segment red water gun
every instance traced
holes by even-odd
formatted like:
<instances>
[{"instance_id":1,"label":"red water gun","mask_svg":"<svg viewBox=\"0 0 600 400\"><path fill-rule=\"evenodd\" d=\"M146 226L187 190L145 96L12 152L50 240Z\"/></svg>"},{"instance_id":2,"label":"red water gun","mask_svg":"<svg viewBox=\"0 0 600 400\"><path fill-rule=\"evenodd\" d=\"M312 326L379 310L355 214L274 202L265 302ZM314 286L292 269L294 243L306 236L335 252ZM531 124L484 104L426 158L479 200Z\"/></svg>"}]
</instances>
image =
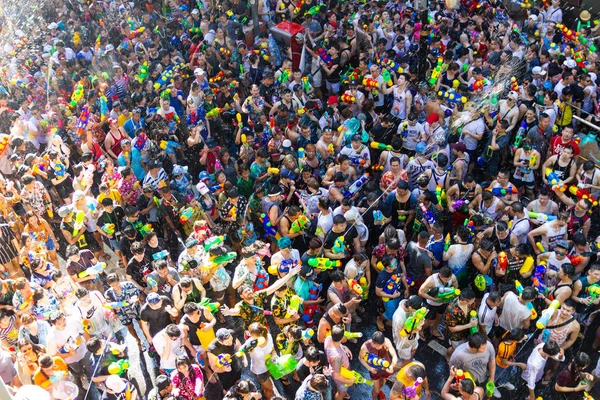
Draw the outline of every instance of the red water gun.
<instances>
[{"instance_id":1,"label":"red water gun","mask_svg":"<svg viewBox=\"0 0 600 400\"><path fill-rule=\"evenodd\" d=\"M589 200L592 204L593 206L597 206L598 204L597 200L592 197L589 193L589 192L574 185L573 185L569 187L569 191L571 194L575 196L579 199L584 199Z\"/></svg>"},{"instance_id":2,"label":"red water gun","mask_svg":"<svg viewBox=\"0 0 600 400\"><path fill-rule=\"evenodd\" d=\"M363 83L364 86L368 88L376 89L379 87L379 83L374 79L370 78L364 78L362 83Z\"/></svg>"},{"instance_id":3,"label":"red water gun","mask_svg":"<svg viewBox=\"0 0 600 400\"><path fill-rule=\"evenodd\" d=\"M353 96L348 94L343 94L340 98L341 101L347 104L353 104L356 100L357 99Z\"/></svg>"},{"instance_id":4,"label":"red water gun","mask_svg":"<svg viewBox=\"0 0 600 400\"><path fill-rule=\"evenodd\" d=\"M322 48L317 49L317 53L320 59L329 67L331 67L333 64L332 60L330 56L326 50Z\"/></svg>"}]
</instances>

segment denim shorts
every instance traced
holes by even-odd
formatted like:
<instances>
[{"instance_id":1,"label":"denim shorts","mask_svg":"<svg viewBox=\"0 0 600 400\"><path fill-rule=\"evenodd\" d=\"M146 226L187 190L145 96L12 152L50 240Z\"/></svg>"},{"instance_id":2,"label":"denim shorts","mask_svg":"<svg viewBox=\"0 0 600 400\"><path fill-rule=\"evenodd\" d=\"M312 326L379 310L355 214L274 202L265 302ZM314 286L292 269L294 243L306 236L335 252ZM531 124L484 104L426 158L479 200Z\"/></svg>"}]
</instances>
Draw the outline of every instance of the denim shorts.
<instances>
[{"instance_id":1,"label":"denim shorts","mask_svg":"<svg viewBox=\"0 0 600 400\"><path fill-rule=\"evenodd\" d=\"M49 250L54 250L56 249L56 245L51 237L49 237L46 243L46 249Z\"/></svg>"}]
</instances>

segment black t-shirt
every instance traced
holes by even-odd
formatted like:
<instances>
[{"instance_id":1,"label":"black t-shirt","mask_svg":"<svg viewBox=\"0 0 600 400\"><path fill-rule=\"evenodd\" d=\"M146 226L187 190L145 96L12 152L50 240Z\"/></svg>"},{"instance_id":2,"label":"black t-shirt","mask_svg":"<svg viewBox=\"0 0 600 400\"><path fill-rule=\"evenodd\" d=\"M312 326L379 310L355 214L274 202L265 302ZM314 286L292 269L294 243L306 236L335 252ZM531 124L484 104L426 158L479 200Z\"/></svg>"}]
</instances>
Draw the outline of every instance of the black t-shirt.
<instances>
[{"instance_id":1,"label":"black t-shirt","mask_svg":"<svg viewBox=\"0 0 600 400\"><path fill-rule=\"evenodd\" d=\"M572 89L573 97L573 101L576 102L583 102L585 94L584 93L584 88L582 88L579 84L575 83L568 86Z\"/></svg>"},{"instance_id":2,"label":"black t-shirt","mask_svg":"<svg viewBox=\"0 0 600 400\"><path fill-rule=\"evenodd\" d=\"M299 378L300 382L304 381L311 373L311 371L309 367L305 365L302 360L296 367L296 371ZM323 369L329 365L326 355L323 351L319 351L319 365L313 368L313 373L323 373Z\"/></svg>"},{"instance_id":3,"label":"black t-shirt","mask_svg":"<svg viewBox=\"0 0 600 400\"><path fill-rule=\"evenodd\" d=\"M146 245L145 252L145 257L152 261L153 259L153 255L167 249L167 247L163 239L159 237L158 242L158 244L156 248L154 248L148 245Z\"/></svg>"},{"instance_id":4,"label":"black t-shirt","mask_svg":"<svg viewBox=\"0 0 600 400\"><path fill-rule=\"evenodd\" d=\"M141 309L140 318L147 323L148 323L148 327L151 337L153 337L159 332L167 327L171 322L170 314L165 310L166 305L173 306L172 301L166 296L160 296L162 303L160 309L152 309L148 304L144 304Z\"/></svg>"},{"instance_id":5,"label":"black t-shirt","mask_svg":"<svg viewBox=\"0 0 600 400\"><path fill-rule=\"evenodd\" d=\"M231 346L227 346L221 343L216 339L210 343L208 347L207 352L217 356L221 354L228 354L232 356L231 359L232 359L231 363L232 371L237 371L241 370L240 358L234 356L235 352L234 346L235 342Z\"/></svg>"},{"instance_id":6,"label":"black t-shirt","mask_svg":"<svg viewBox=\"0 0 600 400\"><path fill-rule=\"evenodd\" d=\"M132 256L129 260L126 270L126 274L132 277L134 281L143 287L147 287L145 276L153 271L150 259L145 255L141 262L139 262Z\"/></svg>"},{"instance_id":7,"label":"black t-shirt","mask_svg":"<svg viewBox=\"0 0 600 400\"><path fill-rule=\"evenodd\" d=\"M338 55L336 58L332 58L332 67L327 67L330 69L334 67L338 67L329 75L325 73L327 81L331 82L332 83L338 83L340 80L340 58Z\"/></svg>"},{"instance_id":8,"label":"black t-shirt","mask_svg":"<svg viewBox=\"0 0 600 400\"><path fill-rule=\"evenodd\" d=\"M97 224L100 230L103 226L107 224L115 224L115 234L113 235L113 239L117 239L121 234L121 224L124 217L124 211L120 206L116 206L111 214L104 211L98 218Z\"/></svg>"},{"instance_id":9,"label":"black t-shirt","mask_svg":"<svg viewBox=\"0 0 600 400\"><path fill-rule=\"evenodd\" d=\"M335 240L339 237L344 236L344 240L346 247L350 246L350 249L352 249L353 239L359 236L356 229L354 226L349 229L345 235L344 234L345 231L337 233L332 230L329 231L326 235L323 248L326 249L332 249L334 245Z\"/></svg>"},{"instance_id":10,"label":"black t-shirt","mask_svg":"<svg viewBox=\"0 0 600 400\"><path fill-rule=\"evenodd\" d=\"M132 239L128 239L124 234L120 239L119 243L119 247L121 251L124 255L126 259L126 260L130 260L133 258L133 254L131 251L131 246L136 240L136 238Z\"/></svg>"},{"instance_id":11,"label":"black t-shirt","mask_svg":"<svg viewBox=\"0 0 600 400\"><path fill-rule=\"evenodd\" d=\"M397 130L397 128L393 125L387 128L383 127L379 122L369 131L373 134L374 141L380 142L386 144L390 144L393 137Z\"/></svg>"}]
</instances>

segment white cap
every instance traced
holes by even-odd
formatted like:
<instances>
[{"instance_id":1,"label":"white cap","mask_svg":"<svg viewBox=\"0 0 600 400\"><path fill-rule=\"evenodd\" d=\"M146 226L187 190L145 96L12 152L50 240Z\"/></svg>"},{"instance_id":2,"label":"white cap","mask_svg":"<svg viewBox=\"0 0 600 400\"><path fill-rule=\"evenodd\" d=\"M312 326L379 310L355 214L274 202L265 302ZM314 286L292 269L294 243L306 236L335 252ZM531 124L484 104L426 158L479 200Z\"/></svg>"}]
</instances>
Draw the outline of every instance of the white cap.
<instances>
[{"instance_id":1,"label":"white cap","mask_svg":"<svg viewBox=\"0 0 600 400\"><path fill-rule=\"evenodd\" d=\"M193 9L191 13L194 14L199 14L199 10L197 9Z\"/></svg>"},{"instance_id":2,"label":"white cap","mask_svg":"<svg viewBox=\"0 0 600 400\"><path fill-rule=\"evenodd\" d=\"M509 92L507 97L510 98L515 99L513 100L518 100L518 93L514 91L510 91L512 92Z\"/></svg>"},{"instance_id":3,"label":"white cap","mask_svg":"<svg viewBox=\"0 0 600 400\"><path fill-rule=\"evenodd\" d=\"M200 68L196 68L194 71L194 75L200 75L205 74L205 71L204 70Z\"/></svg>"},{"instance_id":4,"label":"white cap","mask_svg":"<svg viewBox=\"0 0 600 400\"><path fill-rule=\"evenodd\" d=\"M576 67L577 65L577 64L574 60L570 59L568 59L564 61L563 65L571 69Z\"/></svg>"},{"instance_id":5,"label":"white cap","mask_svg":"<svg viewBox=\"0 0 600 400\"><path fill-rule=\"evenodd\" d=\"M532 69L532 74L535 75L545 75L546 73L546 72L542 67L538 66L537 66Z\"/></svg>"},{"instance_id":6,"label":"white cap","mask_svg":"<svg viewBox=\"0 0 600 400\"><path fill-rule=\"evenodd\" d=\"M49 30L53 30L58 28L58 25L54 22L53 22L49 24L48 27Z\"/></svg>"},{"instance_id":7,"label":"white cap","mask_svg":"<svg viewBox=\"0 0 600 400\"><path fill-rule=\"evenodd\" d=\"M209 190L205 183L201 181L200 180L196 186L196 188L201 195L205 195L205 194L209 193Z\"/></svg>"},{"instance_id":8,"label":"white cap","mask_svg":"<svg viewBox=\"0 0 600 400\"><path fill-rule=\"evenodd\" d=\"M105 386L113 392L116 393L120 393L124 391L126 387L126 383L117 375L110 375L105 381Z\"/></svg>"},{"instance_id":9,"label":"white cap","mask_svg":"<svg viewBox=\"0 0 600 400\"><path fill-rule=\"evenodd\" d=\"M352 208L347 211L344 214L345 219L349 221L356 221L359 217L358 213Z\"/></svg>"},{"instance_id":10,"label":"white cap","mask_svg":"<svg viewBox=\"0 0 600 400\"><path fill-rule=\"evenodd\" d=\"M291 148L292 146L292 144L290 140L289 139L285 139L282 144L282 147L285 148Z\"/></svg>"},{"instance_id":11,"label":"white cap","mask_svg":"<svg viewBox=\"0 0 600 400\"><path fill-rule=\"evenodd\" d=\"M106 52L114 50L114 46L111 44L107 44L105 48L105 50Z\"/></svg>"}]
</instances>

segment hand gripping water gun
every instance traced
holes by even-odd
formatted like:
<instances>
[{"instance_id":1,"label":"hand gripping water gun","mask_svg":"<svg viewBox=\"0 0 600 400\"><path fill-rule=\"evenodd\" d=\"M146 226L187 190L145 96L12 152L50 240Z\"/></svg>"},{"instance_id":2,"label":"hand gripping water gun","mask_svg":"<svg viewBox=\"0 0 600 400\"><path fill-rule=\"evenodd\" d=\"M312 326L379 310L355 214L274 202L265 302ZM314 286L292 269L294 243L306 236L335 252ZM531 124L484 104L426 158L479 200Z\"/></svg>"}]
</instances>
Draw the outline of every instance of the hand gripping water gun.
<instances>
[{"instance_id":1,"label":"hand gripping water gun","mask_svg":"<svg viewBox=\"0 0 600 400\"><path fill-rule=\"evenodd\" d=\"M219 311L220 303L218 302L210 302L210 298L206 297L200 301L197 305L208 309L213 315L218 311Z\"/></svg>"},{"instance_id":2,"label":"hand gripping water gun","mask_svg":"<svg viewBox=\"0 0 600 400\"><path fill-rule=\"evenodd\" d=\"M433 297L434 297L442 302L448 302L459 296L461 291L453 287L435 287L430 290L428 294Z\"/></svg>"},{"instance_id":3,"label":"hand gripping water gun","mask_svg":"<svg viewBox=\"0 0 600 400\"><path fill-rule=\"evenodd\" d=\"M386 283L385 287L383 288L383 292L389 295L392 295L396 293L399 289L402 282L400 274L393 274L388 280ZM385 302L389 301L389 298L385 297L382 297L382 301Z\"/></svg>"},{"instance_id":4,"label":"hand gripping water gun","mask_svg":"<svg viewBox=\"0 0 600 400\"><path fill-rule=\"evenodd\" d=\"M302 231L305 230L307 225L309 221L305 214L300 214L296 220L292 222L292 224L290 230L291 233L297 233Z\"/></svg>"},{"instance_id":5,"label":"hand gripping water gun","mask_svg":"<svg viewBox=\"0 0 600 400\"><path fill-rule=\"evenodd\" d=\"M359 191L361 190L361 189L369 178L369 173L365 173L353 183L344 194L344 197L351 197Z\"/></svg>"},{"instance_id":6,"label":"hand gripping water gun","mask_svg":"<svg viewBox=\"0 0 600 400\"><path fill-rule=\"evenodd\" d=\"M370 145L371 148L379 150L385 150L389 151L393 150L392 146L377 142L371 142Z\"/></svg>"},{"instance_id":7,"label":"hand gripping water gun","mask_svg":"<svg viewBox=\"0 0 600 400\"><path fill-rule=\"evenodd\" d=\"M420 377L419 377L414 381L413 385L405 387L402 391L403 397L411 399L417 396L418 387L423 383L424 379Z\"/></svg>"},{"instance_id":8,"label":"hand gripping water gun","mask_svg":"<svg viewBox=\"0 0 600 400\"><path fill-rule=\"evenodd\" d=\"M351 104L355 103L356 99L355 97L349 94L343 94L340 96L340 100L343 102L347 104Z\"/></svg>"},{"instance_id":9,"label":"hand gripping water gun","mask_svg":"<svg viewBox=\"0 0 600 400\"><path fill-rule=\"evenodd\" d=\"M469 204L469 200L461 199L456 199L452 204L452 210L455 211L456 211L465 206Z\"/></svg>"},{"instance_id":10,"label":"hand gripping water gun","mask_svg":"<svg viewBox=\"0 0 600 400\"><path fill-rule=\"evenodd\" d=\"M129 361L125 359L122 359L112 363L108 366L108 370L109 374L114 375L120 375L126 370L130 367L130 365Z\"/></svg>"},{"instance_id":11,"label":"hand gripping water gun","mask_svg":"<svg viewBox=\"0 0 600 400\"><path fill-rule=\"evenodd\" d=\"M600 297L600 285L596 284L591 284L586 290L592 300L593 301L594 301Z\"/></svg>"},{"instance_id":12,"label":"hand gripping water gun","mask_svg":"<svg viewBox=\"0 0 600 400\"><path fill-rule=\"evenodd\" d=\"M117 302L113 302L107 303L104 305L105 308L110 309L115 309L123 307L127 307L131 305L129 302L125 301L121 301Z\"/></svg>"},{"instance_id":13,"label":"hand gripping water gun","mask_svg":"<svg viewBox=\"0 0 600 400\"><path fill-rule=\"evenodd\" d=\"M82 136L85 132L89 122L89 109L87 105L84 105L82 108L81 113L78 119L76 127L77 135Z\"/></svg>"},{"instance_id":14,"label":"hand gripping water gun","mask_svg":"<svg viewBox=\"0 0 600 400\"><path fill-rule=\"evenodd\" d=\"M540 293L545 295L548 289L544 282L544 276L546 272L546 261L543 261L536 267L532 281L533 287Z\"/></svg>"},{"instance_id":15,"label":"hand gripping water gun","mask_svg":"<svg viewBox=\"0 0 600 400\"><path fill-rule=\"evenodd\" d=\"M364 78L362 82L363 86L367 87L365 88L378 89L379 85L378 81L372 78Z\"/></svg>"},{"instance_id":16,"label":"hand gripping water gun","mask_svg":"<svg viewBox=\"0 0 600 400\"><path fill-rule=\"evenodd\" d=\"M553 300L546 310L542 311L542 315L541 318L537 321L536 326L539 329L545 329L548 323L550 318L553 314L560 306L560 302L557 300Z\"/></svg>"},{"instance_id":17,"label":"hand gripping water gun","mask_svg":"<svg viewBox=\"0 0 600 400\"><path fill-rule=\"evenodd\" d=\"M302 331L302 339L305 340L310 340L314 335L314 330L310 328L309 328Z\"/></svg>"},{"instance_id":18,"label":"hand gripping water gun","mask_svg":"<svg viewBox=\"0 0 600 400\"><path fill-rule=\"evenodd\" d=\"M383 78L387 85L391 86L393 85L393 81L391 77L390 73L387 69L383 68L381 74L382 78Z\"/></svg>"},{"instance_id":19,"label":"hand gripping water gun","mask_svg":"<svg viewBox=\"0 0 600 400\"><path fill-rule=\"evenodd\" d=\"M143 82L149 74L149 66L147 61L145 61L142 65L141 63L138 73L134 77L139 83L143 83Z\"/></svg>"},{"instance_id":20,"label":"hand gripping water gun","mask_svg":"<svg viewBox=\"0 0 600 400\"><path fill-rule=\"evenodd\" d=\"M290 300L289 304L287 308L285 318L291 318L293 315L298 314L299 309L302 303L302 298L296 295L293 295Z\"/></svg>"},{"instance_id":21,"label":"hand gripping water gun","mask_svg":"<svg viewBox=\"0 0 600 400\"><path fill-rule=\"evenodd\" d=\"M341 237L336 238L334 242L334 244L332 248L332 252L335 254L343 253L345 250L345 241L344 236L339 236Z\"/></svg>"},{"instance_id":22,"label":"hand gripping water gun","mask_svg":"<svg viewBox=\"0 0 600 400\"><path fill-rule=\"evenodd\" d=\"M383 358L381 358L374 354L370 353L369 353L365 355L364 359L370 366L379 370L387 369L390 365L389 361Z\"/></svg>"},{"instance_id":23,"label":"hand gripping water gun","mask_svg":"<svg viewBox=\"0 0 600 400\"><path fill-rule=\"evenodd\" d=\"M381 58L379 62L380 64L381 65L393 71L398 75L404 72L403 68L397 63L392 60L388 58Z\"/></svg>"},{"instance_id":24,"label":"hand gripping water gun","mask_svg":"<svg viewBox=\"0 0 600 400\"><path fill-rule=\"evenodd\" d=\"M180 219L180 223L183 224L187 223L192 217L194 212L194 209L191 207L187 207L181 211Z\"/></svg>"},{"instance_id":25,"label":"hand gripping water gun","mask_svg":"<svg viewBox=\"0 0 600 400\"><path fill-rule=\"evenodd\" d=\"M236 353L235 355L240 358L244 356L244 354L248 354L252 352L258 345L259 344L259 340L254 338L250 338L242 345Z\"/></svg>"},{"instance_id":26,"label":"hand gripping water gun","mask_svg":"<svg viewBox=\"0 0 600 400\"><path fill-rule=\"evenodd\" d=\"M317 53L320 59L329 67L331 67L333 64L331 57L325 49L321 48L320 47L317 51Z\"/></svg>"},{"instance_id":27,"label":"hand gripping water gun","mask_svg":"<svg viewBox=\"0 0 600 400\"><path fill-rule=\"evenodd\" d=\"M545 253L546 251L546 250L541 242L536 242L536 247L540 252L541 253Z\"/></svg>"},{"instance_id":28,"label":"hand gripping water gun","mask_svg":"<svg viewBox=\"0 0 600 400\"><path fill-rule=\"evenodd\" d=\"M154 231L153 230L153 228L151 224L144 224L140 226L139 229L140 234L144 236L150 232Z\"/></svg>"},{"instance_id":29,"label":"hand gripping water gun","mask_svg":"<svg viewBox=\"0 0 600 400\"><path fill-rule=\"evenodd\" d=\"M581 200L581 199L585 199L591 202L593 206L597 206L598 204L597 200L592 197L589 193L589 192L583 189L581 189L574 185L573 185L569 187L569 192L576 197Z\"/></svg>"},{"instance_id":30,"label":"hand gripping water gun","mask_svg":"<svg viewBox=\"0 0 600 400\"><path fill-rule=\"evenodd\" d=\"M503 197L509 195L518 193L516 187L511 185L512 186L506 187L495 187L490 190L494 196L499 197Z\"/></svg>"},{"instance_id":31,"label":"hand gripping water gun","mask_svg":"<svg viewBox=\"0 0 600 400\"><path fill-rule=\"evenodd\" d=\"M457 103L455 104L461 103L465 104L468 100L466 96L463 96L458 93L454 91L449 91L441 90L439 91L438 92L438 96L443 97L443 98L451 103Z\"/></svg>"},{"instance_id":32,"label":"hand gripping water gun","mask_svg":"<svg viewBox=\"0 0 600 400\"><path fill-rule=\"evenodd\" d=\"M284 354L277 358L276 362L272 362L270 355L266 358L266 365L267 369L271 375L275 379L280 379L285 376L293 372L298 364L298 360L294 359L292 354Z\"/></svg>"},{"instance_id":33,"label":"hand gripping water gun","mask_svg":"<svg viewBox=\"0 0 600 400\"><path fill-rule=\"evenodd\" d=\"M171 82L174 73L173 68L174 67L170 66L166 68L158 79L154 84L154 89L158 90L165 86L166 85Z\"/></svg>"},{"instance_id":34,"label":"hand gripping water gun","mask_svg":"<svg viewBox=\"0 0 600 400\"><path fill-rule=\"evenodd\" d=\"M364 384L372 386L375 385L373 381L365 378L360 374L355 371L352 371L347 369L341 366L340 371L340 375L345 378L351 380L353 380L354 384Z\"/></svg>"},{"instance_id":35,"label":"hand gripping water gun","mask_svg":"<svg viewBox=\"0 0 600 400\"><path fill-rule=\"evenodd\" d=\"M429 84L432 86L436 85L438 80L441 75L442 71L443 57L439 57L437 61L437 64L433 71L432 70L431 76L429 80Z\"/></svg>"},{"instance_id":36,"label":"hand gripping water gun","mask_svg":"<svg viewBox=\"0 0 600 400\"><path fill-rule=\"evenodd\" d=\"M216 117L223 112L223 109L221 108L216 107L206 112L206 117Z\"/></svg>"},{"instance_id":37,"label":"hand gripping water gun","mask_svg":"<svg viewBox=\"0 0 600 400\"><path fill-rule=\"evenodd\" d=\"M84 225L85 217L85 213L81 210L76 213L76 216L75 221L73 226L74 228L72 235L73 237L77 236L80 230Z\"/></svg>"},{"instance_id":38,"label":"hand gripping water gun","mask_svg":"<svg viewBox=\"0 0 600 400\"><path fill-rule=\"evenodd\" d=\"M561 180L551 168L546 168L546 178L549 184L554 188ZM563 190L562 190L560 191L565 191Z\"/></svg>"},{"instance_id":39,"label":"hand gripping water gun","mask_svg":"<svg viewBox=\"0 0 600 400\"><path fill-rule=\"evenodd\" d=\"M103 271L105 269L106 269L107 264L103 262L99 262L99 263L86 269L85 270L78 273L78 278L85 278L92 275L96 275Z\"/></svg>"},{"instance_id":40,"label":"hand gripping water gun","mask_svg":"<svg viewBox=\"0 0 600 400\"><path fill-rule=\"evenodd\" d=\"M152 257L154 261L156 261L164 259L169 256L169 252L167 250L163 250L161 251L153 254Z\"/></svg>"},{"instance_id":41,"label":"hand gripping water gun","mask_svg":"<svg viewBox=\"0 0 600 400\"><path fill-rule=\"evenodd\" d=\"M414 330L420 326L424 320L426 315L428 311L425 307L423 307L415 311L414 315L407 318L401 331L400 332L401 337L406 337L412 334Z\"/></svg>"},{"instance_id":42,"label":"hand gripping water gun","mask_svg":"<svg viewBox=\"0 0 600 400\"><path fill-rule=\"evenodd\" d=\"M348 282L348 286L353 293L357 296L362 297L363 291L363 290L359 283L354 279L349 279Z\"/></svg>"},{"instance_id":43,"label":"hand gripping water gun","mask_svg":"<svg viewBox=\"0 0 600 400\"><path fill-rule=\"evenodd\" d=\"M218 246L224 243L225 239L226 239L226 235L222 235L220 236L214 236L205 240L204 245L204 249L205 251L209 251L213 246Z\"/></svg>"},{"instance_id":44,"label":"hand gripping water gun","mask_svg":"<svg viewBox=\"0 0 600 400\"><path fill-rule=\"evenodd\" d=\"M230 354L225 353L217 355L217 359L215 364L218 370L219 369L220 369L231 366L232 359Z\"/></svg>"},{"instance_id":45,"label":"hand gripping water gun","mask_svg":"<svg viewBox=\"0 0 600 400\"><path fill-rule=\"evenodd\" d=\"M265 237L271 236L275 236L277 234L277 230L273 227L269 218L266 214L262 213L261 216L260 221L263 225L263 226L265 233Z\"/></svg>"},{"instance_id":46,"label":"hand gripping water gun","mask_svg":"<svg viewBox=\"0 0 600 400\"><path fill-rule=\"evenodd\" d=\"M335 267L341 267L341 261L337 260L331 260L327 258L309 258L308 261L308 265L314 268L317 268L321 270L330 270L334 268Z\"/></svg>"},{"instance_id":47,"label":"hand gripping water gun","mask_svg":"<svg viewBox=\"0 0 600 400\"><path fill-rule=\"evenodd\" d=\"M519 148L520 147L525 135L525 131L527 127L527 122L523 120L518 130L513 144L511 148L514 153L518 147ZM530 165L534 165L531 162L530 160Z\"/></svg>"},{"instance_id":48,"label":"hand gripping water gun","mask_svg":"<svg viewBox=\"0 0 600 400\"><path fill-rule=\"evenodd\" d=\"M383 214L380 210L374 210L373 213L373 217L374 221L383 221L385 220L385 216Z\"/></svg>"},{"instance_id":49,"label":"hand gripping water gun","mask_svg":"<svg viewBox=\"0 0 600 400\"><path fill-rule=\"evenodd\" d=\"M166 141L162 140L160 143L160 148L164 150L167 155L171 154L175 154L175 151L177 148L181 148L181 145L179 143L172 141Z\"/></svg>"},{"instance_id":50,"label":"hand gripping water gun","mask_svg":"<svg viewBox=\"0 0 600 400\"><path fill-rule=\"evenodd\" d=\"M84 87L83 82L80 81L77 85L73 93L72 92L71 100L69 104L70 108L75 108L84 95Z\"/></svg>"},{"instance_id":51,"label":"hand gripping water gun","mask_svg":"<svg viewBox=\"0 0 600 400\"><path fill-rule=\"evenodd\" d=\"M531 320L533 320L537 318L537 313L535 309L530 301L529 300L526 304L528 308L531 312ZM521 296L523 292L523 288L521 284L518 280L515 280L515 286L517 293Z\"/></svg>"},{"instance_id":52,"label":"hand gripping water gun","mask_svg":"<svg viewBox=\"0 0 600 400\"><path fill-rule=\"evenodd\" d=\"M541 222L547 222L552 221L556 219L556 216L544 214L545 213L538 213L529 211L529 218L531 219L535 219Z\"/></svg>"},{"instance_id":53,"label":"hand gripping water gun","mask_svg":"<svg viewBox=\"0 0 600 400\"><path fill-rule=\"evenodd\" d=\"M273 167L269 167L268 169L267 167L267 172L272 174L273 175L278 175L280 173L280 169L278 168Z\"/></svg>"},{"instance_id":54,"label":"hand gripping water gun","mask_svg":"<svg viewBox=\"0 0 600 400\"><path fill-rule=\"evenodd\" d=\"M115 232L115 224L104 224L101 229L107 234L112 236Z\"/></svg>"},{"instance_id":55,"label":"hand gripping water gun","mask_svg":"<svg viewBox=\"0 0 600 400\"><path fill-rule=\"evenodd\" d=\"M146 279L147 286L152 289L153 288L157 287L157 281L151 277L147 276Z\"/></svg>"},{"instance_id":56,"label":"hand gripping water gun","mask_svg":"<svg viewBox=\"0 0 600 400\"><path fill-rule=\"evenodd\" d=\"M471 310L469 314L471 318L471 320L478 320L478 315L476 310ZM478 332L479 330L479 324L476 325L471 327L470 330L470 334L472 335Z\"/></svg>"},{"instance_id":57,"label":"hand gripping water gun","mask_svg":"<svg viewBox=\"0 0 600 400\"><path fill-rule=\"evenodd\" d=\"M530 271L533 267L535 261L533 257L529 256L527 256L520 269L519 268L519 273L524 274L526 274L530 272Z\"/></svg>"},{"instance_id":58,"label":"hand gripping water gun","mask_svg":"<svg viewBox=\"0 0 600 400\"><path fill-rule=\"evenodd\" d=\"M444 252L447 252L451 244L451 236L448 232L445 238L444 248Z\"/></svg>"},{"instance_id":59,"label":"hand gripping water gun","mask_svg":"<svg viewBox=\"0 0 600 400\"><path fill-rule=\"evenodd\" d=\"M435 217L431 211L427 209L427 208L421 201L419 204L421 210L423 214L424 219L426 220L429 225L432 225L436 222Z\"/></svg>"}]
</instances>

